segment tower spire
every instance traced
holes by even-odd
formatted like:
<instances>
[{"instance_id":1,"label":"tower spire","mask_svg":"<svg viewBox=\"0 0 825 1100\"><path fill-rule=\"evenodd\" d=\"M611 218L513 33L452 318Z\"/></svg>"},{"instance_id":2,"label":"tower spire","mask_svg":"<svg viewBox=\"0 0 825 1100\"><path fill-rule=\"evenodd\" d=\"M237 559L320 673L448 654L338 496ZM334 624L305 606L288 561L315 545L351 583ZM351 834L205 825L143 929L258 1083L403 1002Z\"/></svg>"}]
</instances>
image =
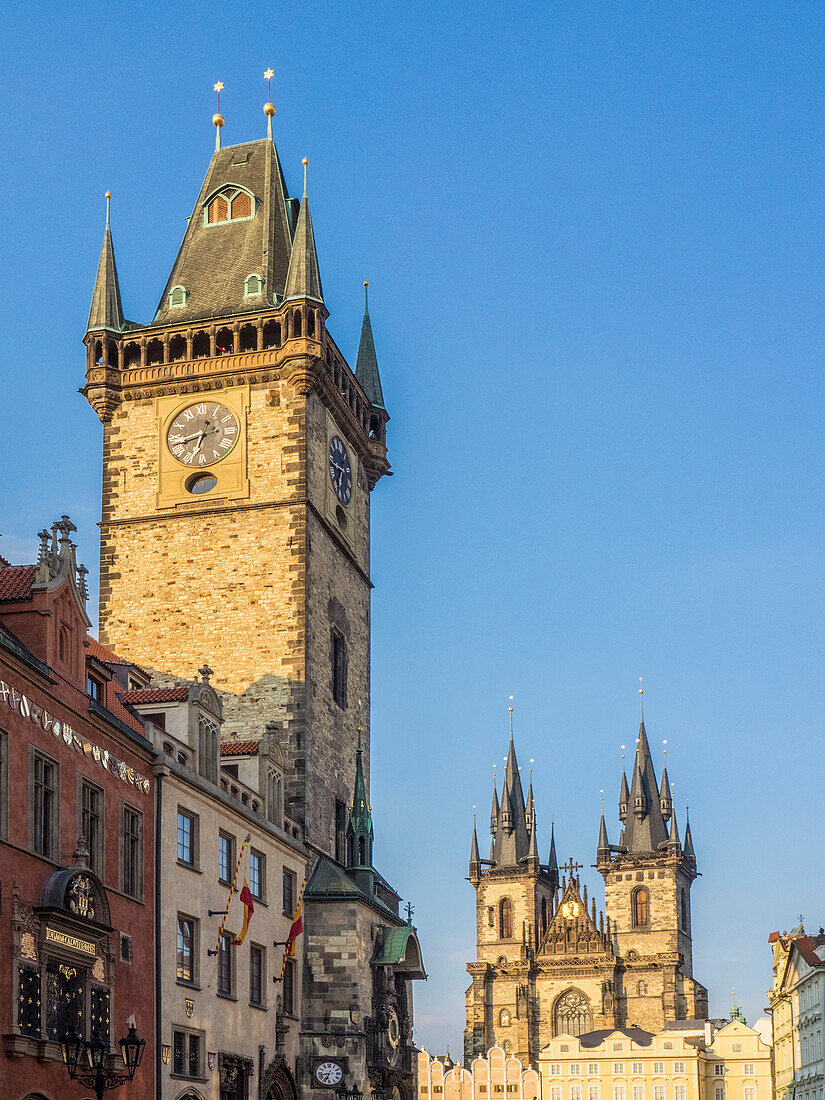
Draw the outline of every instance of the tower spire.
<instances>
[{"instance_id":1,"label":"tower spire","mask_svg":"<svg viewBox=\"0 0 825 1100\"><path fill-rule=\"evenodd\" d=\"M695 852L692 837L689 818L689 811L686 806L686 821L685 838L683 847L684 855L695 862Z\"/></svg>"},{"instance_id":2,"label":"tower spire","mask_svg":"<svg viewBox=\"0 0 825 1100\"><path fill-rule=\"evenodd\" d=\"M107 191L105 195L106 199L106 219L103 239L87 325L87 332L103 329L115 332L122 331L124 322L119 285L110 226L110 212L111 192Z\"/></svg>"},{"instance_id":3,"label":"tower spire","mask_svg":"<svg viewBox=\"0 0 825 1100\"><path fill-rule=\"evenodd\" d=\"M361 737L362 729L360 724L357 728L357 742L353 801L350 811L347 829L347 863L349 867L372 868L373 825L371 811L367 798L363 771Z\"/></svg>"},{"instance_id":4,"label":"tower spire","mask_svg":"<svg viewBox=\"0 0 825 1100\"><path fill-rule=\"evenodd\" d=\"M556 851L554 832L554 822L551 822L551 838L548 859L548 867L551 872L558 874L558 865Z\"/></svg>"},{"instance_id":5,"label":"tower spire","mask_svg":"<svg viewBox=\"0 0 825 1100\"><path fill-rule=\"evenodd\" d=\"M364 313L355 370L356 377L373 406L385 411L384 401L372 331L368 305L368 292L369 282L364 280Z\"/></svg>"},{"instance_id":6,"label":"tower spire","mask_svg":"<svg viewBox=\"0 0 825 1100\"><path fill-rule=\"evenodd\" d=\"M308 160L305 156L302 161L304 169L304 191L293 240L284 294L285 300L308 299L324 305L324 301L307 190L307 172Z\"/></svg>"},{"instance_id":7,"label":"tower spire","mask_svg":"<svg viewBox=\"0 0 825 1100\"><path fill-rule=\"evenodd\" d=\"M623 844L630 853L654 852L669 838L661 807L660 795L643 720L641 720L636 745L636 749L623 838Z\"/></svg>"}]
</instances>

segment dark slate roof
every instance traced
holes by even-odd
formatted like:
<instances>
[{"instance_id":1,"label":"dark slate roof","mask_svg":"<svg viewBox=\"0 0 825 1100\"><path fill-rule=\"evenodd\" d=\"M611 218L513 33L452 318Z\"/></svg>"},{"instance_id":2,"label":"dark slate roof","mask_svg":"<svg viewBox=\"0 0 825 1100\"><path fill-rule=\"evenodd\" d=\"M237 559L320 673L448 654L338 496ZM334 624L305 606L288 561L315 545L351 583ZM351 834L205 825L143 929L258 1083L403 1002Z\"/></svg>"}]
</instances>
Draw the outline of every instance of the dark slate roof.
<instances>
[{"instance_id":1,"label":"dark slate roof","mask_svg":"<svg viewBox=\"0 0 825 1100\"><path fill-rule=\"evenodd\" d=\"M355 370L357 380L361 385L372 405L386 411L380 379L366 295L367 289L365 285L365 309Z\"/></svg>"},{"instance_id":2,"label":"dark slate roof","mask_svg":"<svg viewBox=\"0 0 825 1100\"><path fill-rule=\"evenodd\" d=\"M19 601L31 598L31 594L37 571L36 566L30 565L8 566L0 568L0 601Z\"/></svg>"},{"instance_id":3,"label":"dark slate roof","mask_svg":"<svg viewBox=\"0 0 825 1100\"><path fill-rule=\"evenodd\" d=\"M645 853L657 851L668 838L667 828L661 811L659 789L650 752L643 720L640 725L623 842L629 853ZM641 814L636 813L636 799L642 799L644 808Z\"/></svg>"},{"instance_id":4,"label":"dark slate roof","mask_svg":"<svg viewBox=\"0 0 825 1100\"><path fill-rule=\"evenodd\" d=\"M113 665L124 665L144 671L133 662L121 657L116 654L109 648L101 643L96 638L88 637L88 655L106 664Z\"/></svg>"},{"instance_id":5,"label":"dark slate roof","mask_svg":"<svg viewBox=\"0 0 825 1100\"><path fill-rule=\"evenodd\" d=\"M654 1036L649 1032L637 1027L630 1026L625 1028L605 1029L590 1032L578 1037L582 1048L593 1048L598 1046L611 1035L618 1033L630 1039L639 1046L649 1046Z\"/></svg>"},{"instance_id":6,"label":"dark slate roof","mask_svg":"<svg viewBox=\"0 0 825 1100\"><path fill-rule=\"evenodd\" d=\"M282 296L289 264L292 238L286 185L276 149L269 138L218 149L213 155L180 248L154 319L154 324L168 324L217 317L221 318L271 308L275 293ZM258 205L256 215L250 219L205 225L205 204L222 188L231 184L253 193ZM259 274L265 279L264 292L260 297L244 299L244 281L249 274ZM169 309L168 292L176 285L182 285L188 293L186 305Z\"/></svg>"},{"instance_id":7,"label":"dark slate roof","mask_svg":"<svg viewBox=\"0 0 825 1100\"><path fill-rule=\"evenodd\" d=\"M87 332L102 329L119 332L124 328L124 319L119 284L116 267L109 221L108 200L107 195L107 215L104 235L94 287L87 326Z\"/></svg>"},{"instance_id":8,"label":"dark slate roof","mask_svg":"<svg viewBox=\"0 0 825 1100\"><path fill-rule=\"evenodd\" d=\"M258 753L260 744L260 740L249 740L243 741L222 742L220 746L220 756L229 756L254 755Z\"/></svg>"},{"instance_id":9,"label":"dark slate roof","mask_svg":"<svg viewBox=\"0 0 825 1100\"><path fill-rule=\"evenodd\" d=\"M340 866L322 855L318 861L305 888L305 892L308 897L314 897L350 895L354 897L366 898L366 896Z\"/></svg>"},{"instance_id":10,"label":"dark slate roof","mask_svg":"<svg viewBox=\"0 0 825 1100\"><path fill-rule=\"evenodd\" d=\"M176 688L166 687L139 689L123 692L122 698L125 702L133 705L187 700L189 695L189 688L185 686Z\"/></svg>"}]
</instances>

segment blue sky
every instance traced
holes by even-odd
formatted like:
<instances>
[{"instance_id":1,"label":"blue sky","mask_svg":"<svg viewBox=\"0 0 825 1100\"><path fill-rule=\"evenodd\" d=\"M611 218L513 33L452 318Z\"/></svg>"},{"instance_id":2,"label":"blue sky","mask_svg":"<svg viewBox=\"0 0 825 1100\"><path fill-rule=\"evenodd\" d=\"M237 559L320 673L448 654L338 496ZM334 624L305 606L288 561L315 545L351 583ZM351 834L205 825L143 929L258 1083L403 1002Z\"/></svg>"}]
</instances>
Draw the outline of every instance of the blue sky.
<instances>
[{"instance_id":1,"label":"blue sky","mask_svg":"<svg viewBox=\"0 0 825 1100\"><path fill-rule=\"evenodd\" d=\"M459 1052L467 960L473 956L474 895L466 879L473 803L488 816L492 767L506 752L508 695L516 696L516 744L524 767L531 756L544 849L554 818L560 857L574 855L601 900L593 863L602 788L615 839L621 744L633 744L638 722L637 676L645 676L647 733L657 754L665 737L680 813L688 800L701 874L693 889L695 975L710 988L712 1014L727 1014L732 986L751 1021L762 1012L771 974L767 935L804 915L810 928L825 922L825 888L821 872L825 503L823 457L825 19L821 5L797 3L320 3L25 6L3 46L4 194L3 491L0 550L17 562L33 558L37 530L65 510L79 526L80 558L96 566L101 427L83 399L83 333L103 225L103 191L111 188L113 229L126 315L151 319L212 150L213 81L223 79L226 144L265 134L263 69L275 68L276 141L294 193L305 153L330 330L354 358L367 277L395 472L373 495L373 798L378 866L415 905L430 981L416 989L418 1042Z\"/></svg>"}]
</instances>

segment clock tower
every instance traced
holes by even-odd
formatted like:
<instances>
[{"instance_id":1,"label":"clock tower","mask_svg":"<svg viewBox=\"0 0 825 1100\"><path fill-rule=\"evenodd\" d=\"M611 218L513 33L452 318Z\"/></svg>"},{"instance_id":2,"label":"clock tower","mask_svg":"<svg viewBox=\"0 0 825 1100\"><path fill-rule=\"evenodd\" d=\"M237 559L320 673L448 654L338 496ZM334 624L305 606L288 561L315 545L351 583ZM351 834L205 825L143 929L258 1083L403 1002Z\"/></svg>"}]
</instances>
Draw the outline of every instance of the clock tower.
<instances>
[{"instance_id":1,"label":"clock tower","mask_svg":"<svg viewBox=\"0 0 825 1100\"><path fill-rule=\"evenodd\" d=\"M329 332L307 189L306 159L302 198L291 197L271 135L265 139L221 148L222 116L216 115L216 147L155 315L148 325L126 321L123 313L108 213L87 329L86 397L103 424L100 620L101 641L152 672L155 683L192 677L204 662L211 666L226 716L224 735L260 739L268 722L278 724L289 763L285 811L315 848L345 863L347 809L355 766L356 725L363 727L363 768L369 778L370 614L370 493L389 470L385 410L368 311L354 371Z\"/></svg>"}]
</instances>

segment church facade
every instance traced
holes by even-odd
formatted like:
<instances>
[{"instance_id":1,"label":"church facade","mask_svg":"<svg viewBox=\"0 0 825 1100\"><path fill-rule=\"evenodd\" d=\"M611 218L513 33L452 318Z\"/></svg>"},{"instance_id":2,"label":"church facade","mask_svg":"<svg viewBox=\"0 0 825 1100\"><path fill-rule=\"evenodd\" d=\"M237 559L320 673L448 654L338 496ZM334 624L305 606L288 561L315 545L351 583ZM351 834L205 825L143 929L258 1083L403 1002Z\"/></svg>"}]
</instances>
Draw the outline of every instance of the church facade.
<instances>
[{"instance_id":1,"label":"church facade","mask_svg":"<svg viewBox=\"0 0 825 1100\"><path fill-rule=\"evenodd\" d=\"M618 844L610 844L603 814L596 851L596 868L605 881L605 903L601 911L580 878L581 863L558 864L554 835L545 861L539 852L537 813L531 784L525 799L512 734L501 796L494 784L491 818L492 845L489 859L482 859L474 826L468 876L476 892L477 959L467 965L472 981L466 996L465 1065L496 1044L528 1065L536 1066L539 1053L554 1037L631 1027L658 1033L670 1021L707 1017L707 991L693 978L690 924L690 887L698 873L689 822L681 841L666 768L658 784L642 719L630 786L623 771L619 803L622 828Z\"/></svg>"},{"instance_id":2,"label":"church facade","mask_svg":"<svg viewBox=\"0 0 825 1100\"><path fill-rule=\"evenodd\" d=\"M124 317L108 214L86 334L86 397L103 425L100 640L150 672L153 689L191 683L203 665L220 700L223 742L259 746L265 737L283 766L280 827L307 851L295 1012L277 995L271 1049L289 1050L276 1036L298 1033L297 1057L285 1066L283 1053L261 1068L265 1100L292 1100L295 1094L321 1097L343 1084L409 1098L414 1088L411 980L425 977L415 928L399 911L400 898L372 865L372 817L369 802L370 724L370 493L389 470L386 441L387 420L369 314L365 307L356 365L352 369L329 331L307 189L307 159L302 197L291 196L272 135L273 105L266 104L268 137L222 148L223 116L215 115L216 146L153 320L144 325ZM276 960L267 980L279 981Z\"/></svg>"}]
</instances>

